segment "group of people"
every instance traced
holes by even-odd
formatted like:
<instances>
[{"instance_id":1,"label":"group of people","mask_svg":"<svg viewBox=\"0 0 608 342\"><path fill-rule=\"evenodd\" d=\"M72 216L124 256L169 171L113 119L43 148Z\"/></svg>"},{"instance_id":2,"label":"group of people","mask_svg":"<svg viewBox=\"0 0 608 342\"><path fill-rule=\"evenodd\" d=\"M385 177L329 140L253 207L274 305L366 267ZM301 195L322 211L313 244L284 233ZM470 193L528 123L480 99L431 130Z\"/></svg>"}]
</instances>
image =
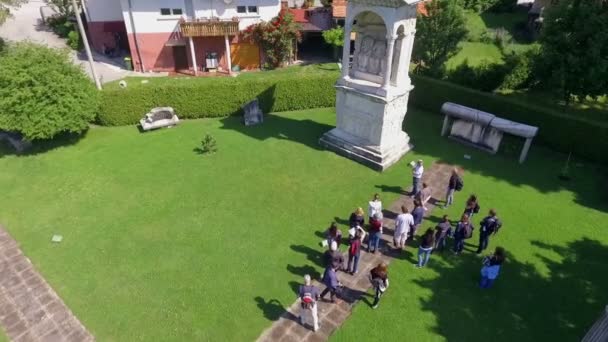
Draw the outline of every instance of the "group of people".
<instances>
[{"instance_id":1,"label":"group of people","mask_svg":"<svg viewBox=\"0 0 608 342\"><path fill-rule=\"evenodd\" d=\"M310 324L316 332L319 327L316 303L328 294L333 304L339 296L342 286L338 278L338 272L343 271L353 275L358 273L358 266L363 242L368 235L367 252L376 253L379 249L384 227L383 222L382 203L377 193L368 204L367 219L367 232L365 228L365 211L359 207L349 216L348 244L348 260L340 253L340 245L345 241L337 224L333 222L327 230L322 245L329 247L324 256L325 269L322 280L326 288L321 292L313 286L309 275L305 275L305 284L300 287L299 296L302 307L300 319L304 325L307 317L311 319ZM434 251L440 252L446 249L449 237L453 239L452 251L458 256L464 249L464 241L472 237L474 229L472 218L481 211L476 195L471 195L466 202L463 213L459 221L453 224L447 215L443 215L441 221L433 228L429 228L419 237L418 250L418 260L414 265L418 268L425 267ZM401 205L401 213L396 217L393 238L393 249L400 252L416 237L416 233L422 225L427 203L432 197L432 190L422 179L424 169L422 159L412 164L413 184L411 195L415 207L410 211L406 205ZM500 272L500 268L505 259L505 250L498 246L494 253L483 258L479 287L490 288ZM490 209L488 215L480 221L478 255L487 249L490 237L498 232L502 225L495 209ZM377 308L381 297L389 285L387 264L380 263L370 271L369 278L376 295L371 308ZM457 169L454 169L450 177L443 208L453 205L455 192L462 190L464 184Z\"/></svg>"}]
</instances>

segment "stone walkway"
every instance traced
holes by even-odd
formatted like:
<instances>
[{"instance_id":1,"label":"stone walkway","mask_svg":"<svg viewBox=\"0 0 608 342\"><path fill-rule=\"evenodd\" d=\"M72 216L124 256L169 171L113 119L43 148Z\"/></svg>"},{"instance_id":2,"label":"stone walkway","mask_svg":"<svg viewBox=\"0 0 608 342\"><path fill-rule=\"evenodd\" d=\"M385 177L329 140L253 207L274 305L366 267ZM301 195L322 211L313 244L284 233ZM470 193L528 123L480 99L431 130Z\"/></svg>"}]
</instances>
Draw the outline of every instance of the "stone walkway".
<instances>
[{"instance_id":1,"label":"stone walkway","mask_svg":"<svg viewBox=\"0 0 608 342\"><path fill-rule=\"evenodd\" d=\"M374 296L366 294L371 286L369 279L369 272L381 262L389 263L397 254L391 250L394 225L394 219L400 211L401 205L406 204L411 211L413 207L413 201L403 193L389 208L385 208L383 243L381 243L381 253L374 254L368 253L363 248L359 262L359 272L353 276L343 272L338 272L338 278L344 286L342 299L335 304L328 303L321 300L318 304L318 310L320 329L316 332L299 324L299 301L294 302L281 317L262 333L258 340L259 342L292 341L327 341L332 333L345 322L351 313L352 307L360 301L371 304ZM444 200L447 184L454 166L436 163L424 173L423 180L431 187L433 195L427 206L426 217L431 213L435 205L434 199ZM315 281L315 285L322 291L325 286ZM424 224L419 230L418 235L429 226ZM405 179L411 180L411 176Z\"/></svg>"},{"instance_id":2,"label":"stone walkway","mask_svg":"<svg viewBox=\"0 0 608 342\"><path fill-rule=\"evenodd\" d=\"M45 342L65 341L83 342L94 341L94 338L74 315L40 274L36 270L28 258L23 254L15 240L0 225L0 325L10 340L14 342L36 341Z\"/></svg>"}]
</instances>

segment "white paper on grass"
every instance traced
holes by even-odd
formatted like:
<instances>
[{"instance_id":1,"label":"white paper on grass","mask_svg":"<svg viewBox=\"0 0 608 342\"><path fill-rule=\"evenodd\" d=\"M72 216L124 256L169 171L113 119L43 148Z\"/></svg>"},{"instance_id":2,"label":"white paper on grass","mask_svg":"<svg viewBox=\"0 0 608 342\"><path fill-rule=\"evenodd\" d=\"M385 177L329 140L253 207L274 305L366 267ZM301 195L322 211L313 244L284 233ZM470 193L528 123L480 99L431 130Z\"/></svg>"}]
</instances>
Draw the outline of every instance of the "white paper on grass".
<instances>
[{"instance_id":1,"label":"white paper on grass","mask_svg":"<svg viewBox=\"0 0 608 342\"><path fill-rule=\"evenodd\" d=\"M51 241L57 243L61 242L63 238L61 235L59 235L55 234L54 236L53 234Z\"/></svg>"},{"instance_id":2,"label":"white paper on grass","mask_svg":"<svg viewBox=\"0 0 608 342\"><path fill-rule=\"evenodd\" d=\"M470 160L471 158L471 156L467 154L465 154L464 157L464 159Z\"/></svg>"}]
</instances>

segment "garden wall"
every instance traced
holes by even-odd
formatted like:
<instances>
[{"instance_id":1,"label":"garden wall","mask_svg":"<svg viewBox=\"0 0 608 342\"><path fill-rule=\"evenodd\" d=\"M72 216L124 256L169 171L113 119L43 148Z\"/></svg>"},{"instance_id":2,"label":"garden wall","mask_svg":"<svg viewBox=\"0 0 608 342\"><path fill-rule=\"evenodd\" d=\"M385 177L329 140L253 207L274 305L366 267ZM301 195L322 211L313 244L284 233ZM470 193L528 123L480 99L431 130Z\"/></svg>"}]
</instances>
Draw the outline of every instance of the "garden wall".
<instances>
[{"instance_id":1,"label":"garden wall","mask_svg":"<svg viewBox=\"0 0 608 342\"><path fill-rule=\"evenodd\" d=\"M237 78L193 79L178 82L138 85L124 89L111 89L103 91L101 110L97 120L103 125L125 125L138 123L142 116L153 107L166 106L174 107L180 118L188 119L212 117L221 117L241 114L241 106L257 97L264 113L335 106L335 92L334 87L336 75L305 76L285 75L284 77L263 79L255 78L241 79Z\"/></svg>"},{"instance_id":2,"label":"garden wall","mask_svg":"<svg viewBox=\"0 0 608 342\"><path fill-rule=\"evenodd\" d=\"M482 92L445 82L414 75L412 81L415 87L410 99L412 106L439 114L441 106L444 102L452 102L482 110L511 120L539 127L537 141L556 150L566 153L570 152L586 158L608 164L608 124L596 122L583 118L575 117L570 114L558 112L516 100L509 99L502 96Z\"/></svg>"}]
</instances>

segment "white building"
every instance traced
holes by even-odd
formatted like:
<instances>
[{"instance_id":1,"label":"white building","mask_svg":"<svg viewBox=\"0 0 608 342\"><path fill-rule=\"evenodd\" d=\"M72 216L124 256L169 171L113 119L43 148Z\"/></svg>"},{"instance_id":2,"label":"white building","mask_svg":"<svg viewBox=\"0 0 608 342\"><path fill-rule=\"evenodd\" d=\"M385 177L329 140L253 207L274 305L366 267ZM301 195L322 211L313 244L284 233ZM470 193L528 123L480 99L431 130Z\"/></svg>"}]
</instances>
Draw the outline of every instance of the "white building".
<instances>
[{"instance_id":1,"label":"white building","mask_svg":"<svg viewBox=\"0 0 608 342\"><path fill-rule=\"evenodd\" d=\"M209 53L216 53L219 70L228 70L235 64L242 68L259 67L260 53L257 46L239 41L238 32L259 21L269 21L278 14L281 8L280 0L83 0L87 18L88 30L92 45L95 50L102 52L118 48L130 51L135 69L142 71L200 71L213 66L205 62Z\"/></svg>"}]
</instances>

